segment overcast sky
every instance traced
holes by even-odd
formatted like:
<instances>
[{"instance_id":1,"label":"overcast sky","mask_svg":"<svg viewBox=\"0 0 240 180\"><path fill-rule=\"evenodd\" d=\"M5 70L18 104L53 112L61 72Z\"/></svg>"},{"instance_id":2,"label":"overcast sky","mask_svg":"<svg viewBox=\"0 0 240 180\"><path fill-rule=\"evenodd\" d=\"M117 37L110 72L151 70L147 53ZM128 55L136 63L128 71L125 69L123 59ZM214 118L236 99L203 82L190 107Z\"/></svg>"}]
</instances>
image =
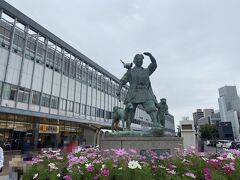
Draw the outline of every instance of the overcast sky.
<instances>
[{"instance_id":1,"label":"overcast sky","mask_svg":"<svg viewBox=\"0 0 240 180\"><path fill-rule=\"evenodd\" d=\"M153 90L156 95L158 100L163 97L167 98L169 108L169 112L175 116L175 124L179 123L183 116L189 116L192 120L192 113L198 108L211 108L218 109L218 88L227 85L236 85L240 92L240 63L239 59L240 55L240 0L234 0L148 0L144 1L140 0L73 0L69 1L65 0L43 0L39 1L27 0L6 0L12 5L41 25L107 70L120 79L125 72L119 60L120 58L127 62L131 62L135 54L147 51L151 52L156 59L158 64L158 68L151 77ZM150 62L149 58L145 57L143 66L146 67Z\"/></svg>"}]
</instances>

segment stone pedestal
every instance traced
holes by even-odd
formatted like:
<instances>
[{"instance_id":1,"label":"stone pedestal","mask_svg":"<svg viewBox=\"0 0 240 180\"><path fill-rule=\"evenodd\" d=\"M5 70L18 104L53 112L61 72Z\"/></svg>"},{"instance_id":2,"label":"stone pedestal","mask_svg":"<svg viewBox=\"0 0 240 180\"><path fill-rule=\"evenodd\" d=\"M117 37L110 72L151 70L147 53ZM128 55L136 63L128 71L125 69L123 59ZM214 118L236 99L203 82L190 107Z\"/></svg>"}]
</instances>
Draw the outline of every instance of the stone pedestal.
<instances>
[{"instance_id":1,"label":"stone pedestal","mask_svg":"<svg viewBox=\"0 0 240 180\"><path fill-rule=\"evenodd\" d=\"M114 148L115 149L122 148L127 149L132 148L137 150L141 152L148 150L152 150L157 152L161 154L162 153L167 152L173 155L174 153L174 148L178 147L182 149L183 139L184 138L176 137L131 137L117 137L105 136L101 138L101 141L100 146L101 150Z\"/></svg>"}]
</instances>

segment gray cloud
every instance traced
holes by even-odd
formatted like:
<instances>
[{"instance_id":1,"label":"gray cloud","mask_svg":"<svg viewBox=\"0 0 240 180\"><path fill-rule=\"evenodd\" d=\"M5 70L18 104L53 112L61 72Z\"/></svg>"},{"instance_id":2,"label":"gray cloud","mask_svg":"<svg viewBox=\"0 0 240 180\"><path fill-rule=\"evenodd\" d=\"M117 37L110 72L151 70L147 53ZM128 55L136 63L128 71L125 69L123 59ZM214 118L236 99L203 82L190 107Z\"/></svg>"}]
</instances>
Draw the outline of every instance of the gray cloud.
<instances>
[{"instance_id":1,"label":"gray cloud","mask_svg":"<svg viewBox=\"0 0 240 180\"><path fill-rule=\"evenodd\" d=\"M20 1L14 0L8 0L8 2L71 45L119 78L123 75L124 71L120 63L119 59L123 59L127 62L132 61L134 54L146 51L150 51L156 58L158 62L158 69L151 77L153 89L159 100L162 97L167 97L170 111L175 117L177 124L182 116L190 116L195 109L200 108L213 108L218 109L217 99L218 97L218 88L225 85L236 85L239 90L240 64L239 58L240 56L240 38L239 34L240 30L240 13L239 9L240 1L234 0L230 1L218 0L197 0L199 1L185 0L162 1L154 0L145 1L135 0L131 0L125 1L121 0L63 1L54 0L50 1L45 0L39 1L24 0ZM144 61L144 66L148 65L149 61L146 57Z\"/></svg>"}]
</instances>

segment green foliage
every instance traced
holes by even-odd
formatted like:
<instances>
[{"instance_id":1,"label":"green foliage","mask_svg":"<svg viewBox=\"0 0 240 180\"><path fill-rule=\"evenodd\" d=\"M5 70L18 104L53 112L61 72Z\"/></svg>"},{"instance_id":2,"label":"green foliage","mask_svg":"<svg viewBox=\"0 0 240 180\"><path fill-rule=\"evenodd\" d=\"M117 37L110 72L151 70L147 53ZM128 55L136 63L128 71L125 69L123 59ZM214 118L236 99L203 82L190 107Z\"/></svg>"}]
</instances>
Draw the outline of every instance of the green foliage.
<instances>
[{"instance_id":1,"label":"green foliage","mask_svg":"<svg viewBox=\"0 0 240 180\"><path fill-rule=\"evenodd\" d=\"M214 139L218 137L218 130L216 126L217 125L204 124L206 125L201 125L200 128L201 138L204 139Z\"/></svg>"}]
</instances>

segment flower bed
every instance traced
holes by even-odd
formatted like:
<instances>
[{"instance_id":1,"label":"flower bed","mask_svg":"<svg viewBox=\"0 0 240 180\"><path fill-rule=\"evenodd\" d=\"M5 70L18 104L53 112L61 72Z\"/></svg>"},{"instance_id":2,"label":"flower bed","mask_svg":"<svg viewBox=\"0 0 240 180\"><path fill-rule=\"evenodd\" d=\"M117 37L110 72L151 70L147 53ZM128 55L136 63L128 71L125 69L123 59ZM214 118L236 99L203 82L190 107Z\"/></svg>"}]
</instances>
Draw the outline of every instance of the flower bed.
<instances>
[{"instance_id":1,"label":"flower bed","mask_svg":"<svg viewBox=\"0 0 240 180\"><path fill-rule=\"evenodd\" d=\"M127 150L123 149L100 150L91 148L92 149L82 149L81 151L73 153L69 153L57 151L53 152L52 151L44 152L36 157L31 162L32 166L24 173L23 179L47 179L51 180L64 179L68 180L89 179L97 179L134 180L169 179L204 179L208 180L215 179L221 180L228 179L240 179L240 151L236 150L230 150L220 154L216 154L196 153L192 147L186 151L182 152L176 147L176 153L173 157L169 155L162 155L158 156L155 152L150 151L141 156L136 150L132 149Z\"/></svg>"}]
</instances>

